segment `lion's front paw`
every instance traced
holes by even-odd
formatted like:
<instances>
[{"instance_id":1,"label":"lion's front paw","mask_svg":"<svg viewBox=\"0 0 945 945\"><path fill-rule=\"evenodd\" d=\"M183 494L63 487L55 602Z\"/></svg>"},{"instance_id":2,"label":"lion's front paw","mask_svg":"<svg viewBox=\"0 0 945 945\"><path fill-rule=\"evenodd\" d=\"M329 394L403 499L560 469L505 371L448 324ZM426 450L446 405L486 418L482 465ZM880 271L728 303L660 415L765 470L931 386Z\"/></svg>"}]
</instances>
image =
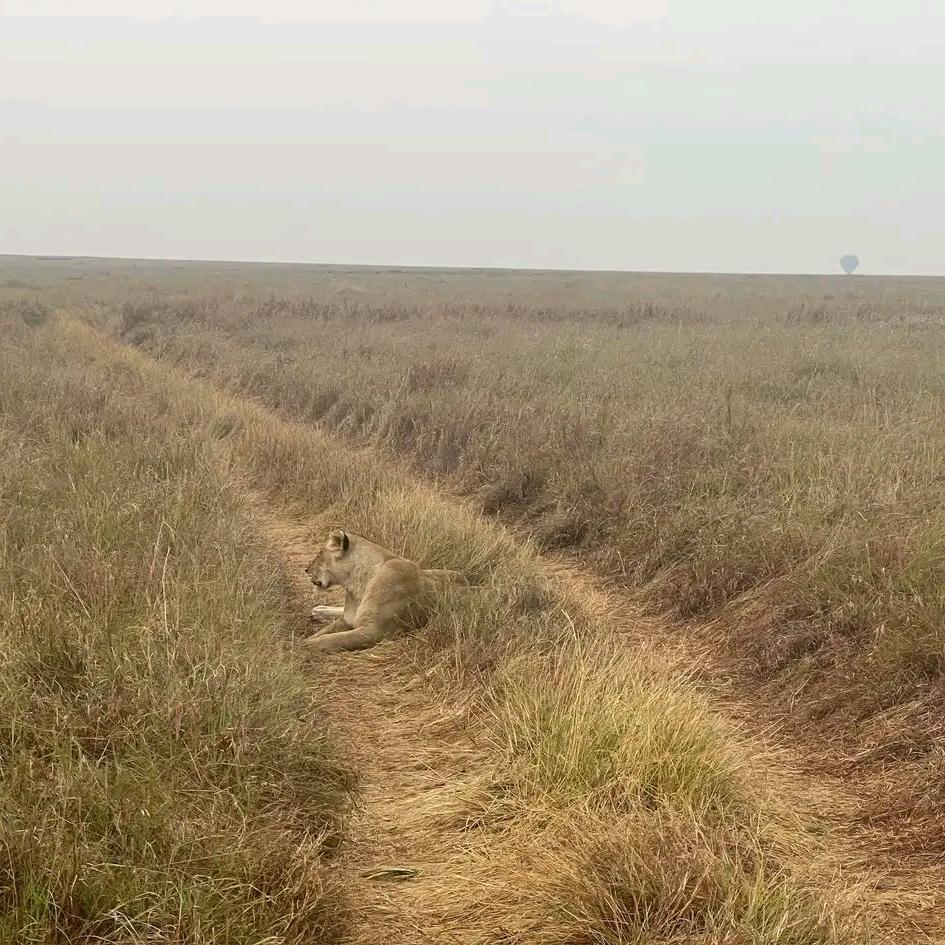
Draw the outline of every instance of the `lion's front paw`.
<instances>
[{"instance_id":1,"label":"lion's front paw","mask_svg":"<svg viewBox=\"0 0 945 945\"><path fill-rule=\"evenodd\" d=\"M334 617L336 609L325 605L315 605L310 614L310 619L314 621L323 621Z\"/></svg>"},{"instance_id":2,"label":"lion's front paw","mask_svg":"<svg viewBox=\"0 0 945 945\"><path fill-rule=\"evenodd\" d=\"M316 633L311 636L303 640L303 645L311 651L316 652L331 652L331 646L325 642L328 636L322 633Z\"/></svg>"}]
</instances>

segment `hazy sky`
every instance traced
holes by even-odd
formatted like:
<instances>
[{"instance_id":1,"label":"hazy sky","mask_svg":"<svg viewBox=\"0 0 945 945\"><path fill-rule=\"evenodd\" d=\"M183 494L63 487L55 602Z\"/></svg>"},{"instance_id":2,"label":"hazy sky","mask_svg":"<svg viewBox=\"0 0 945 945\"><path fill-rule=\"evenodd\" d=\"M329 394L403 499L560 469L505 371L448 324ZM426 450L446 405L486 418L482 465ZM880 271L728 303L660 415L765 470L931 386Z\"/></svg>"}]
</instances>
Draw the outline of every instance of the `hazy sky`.
<instances>
[{"instance_id":1,"label":"hazy sky","mask_svg":"<svg viewBox=\"0 0 945 945\"><path fill-rule=\"evenodd\" d=\"M928 0L516 0L0 0L0 252L375 263L716 271L833 272L841 252L859 253L864 272L945 274L945 1Z\"/></svg>"}]
</instances>

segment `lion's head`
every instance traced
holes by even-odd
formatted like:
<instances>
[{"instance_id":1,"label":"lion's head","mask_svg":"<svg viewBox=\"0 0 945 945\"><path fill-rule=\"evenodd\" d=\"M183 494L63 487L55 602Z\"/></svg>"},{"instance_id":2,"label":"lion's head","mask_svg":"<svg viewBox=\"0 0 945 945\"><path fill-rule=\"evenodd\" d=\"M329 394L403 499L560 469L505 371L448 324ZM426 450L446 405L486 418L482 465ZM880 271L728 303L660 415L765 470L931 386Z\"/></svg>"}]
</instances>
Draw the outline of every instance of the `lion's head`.
<instances>
[{"instance_id":1,"label":"lion's head","mask_svg":"<svg viewBox=\"0 0 945 945\"><path fill-rule=\"evenodd\" d=\"M341 576L337 567L350 548L350 537L344 530L333 530L329 534L325 544L305 569L305 573L309 575L314 586L322 590L327 590L337 585Z\"/></svg>"}]
</instances>

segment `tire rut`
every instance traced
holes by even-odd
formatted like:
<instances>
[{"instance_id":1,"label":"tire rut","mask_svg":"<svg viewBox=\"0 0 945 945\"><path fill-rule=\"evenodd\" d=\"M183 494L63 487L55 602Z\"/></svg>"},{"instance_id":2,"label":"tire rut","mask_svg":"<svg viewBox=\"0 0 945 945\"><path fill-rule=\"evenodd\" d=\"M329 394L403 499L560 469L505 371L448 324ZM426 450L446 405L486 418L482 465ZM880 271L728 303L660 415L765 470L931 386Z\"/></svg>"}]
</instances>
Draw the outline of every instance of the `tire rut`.
<instances>
[{"instance_id":1,"label":"tire rut","mask_svg":"<svg viewBox=\"0 0 945 945\"><path fill-rule=\"evenodd\" d=\"M489 921L484 921L486 889L481 886L482 866L494 858L494 838L470 828L474 799L489 764L464 709L440 702L420 670L410 664L402 637L368 650L313 659L313 671L323 699L331 739L347 753L359 777L358 795L349 816L346 847L335 867L342 872L351 913L351 942L360 945L474 942L490 939ZM312 548L312 527L291 525L258 508L257 519L283 563L299 606L307 610L311 603L311 587L303 572Z\"/></svg>"}]
</instances>

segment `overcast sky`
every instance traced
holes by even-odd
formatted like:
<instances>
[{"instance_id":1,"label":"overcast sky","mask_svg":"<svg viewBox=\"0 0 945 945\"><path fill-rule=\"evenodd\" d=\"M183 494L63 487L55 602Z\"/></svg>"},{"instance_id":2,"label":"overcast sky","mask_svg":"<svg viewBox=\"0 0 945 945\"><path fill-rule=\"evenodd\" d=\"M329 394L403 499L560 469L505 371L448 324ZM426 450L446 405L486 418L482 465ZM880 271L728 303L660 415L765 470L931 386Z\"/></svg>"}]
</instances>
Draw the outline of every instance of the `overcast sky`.
<instances>
[{"instance_id":1,"label":"overcast sky","mask_svg":"<svg viewBox=\"0 0 945 945\"><path fill-rule=\"evenodd\" d=\"M834 272L840 253L859 253L864 272L945 274L945 4L940 0L559 0L26 0L0 0L0 252L396 264L750 272Z\"/></svg>"}]
</instances>

